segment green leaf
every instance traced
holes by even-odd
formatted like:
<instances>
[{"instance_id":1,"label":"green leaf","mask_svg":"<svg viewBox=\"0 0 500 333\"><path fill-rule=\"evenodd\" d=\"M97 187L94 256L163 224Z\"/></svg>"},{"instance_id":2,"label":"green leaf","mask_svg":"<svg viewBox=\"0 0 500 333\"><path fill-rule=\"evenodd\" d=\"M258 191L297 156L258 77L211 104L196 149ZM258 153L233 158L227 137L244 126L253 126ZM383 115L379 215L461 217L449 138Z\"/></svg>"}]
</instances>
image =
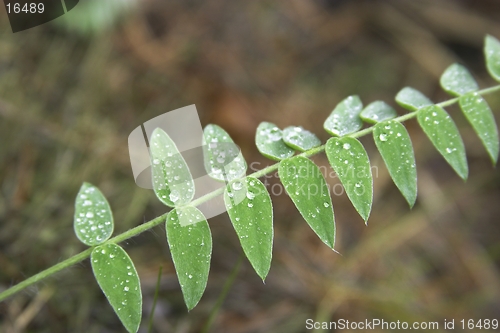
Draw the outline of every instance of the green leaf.
<instances>
[{"instance_id":1,"label":"green leaf","mask_svg":"<svg viewBox=\"0 0 500 333\"><path fill-rule=\"evenodd\" d=\"M453 64L447 68L440 78L440 82L441 86L445 91L454 96L459 96L479 89L478 85L468 70L464 66L457 64Z\"/></svg>"},{"instance_id":2,"label":"green leaf","mask_svg":"<svg viewBox=\"0 0 500 333\"><path fill-rule=\"evenodd\" d=\"M186 206L182 207L178 207L168 213L166 223L166 232L169 246L173 261L184 298L188 310L193 309L197 304L201 298L206 287L209 272L212 249L212 241L211 234L208 223L201 211L192 206Z\"/></svg>"},{"instance_id":3,"label":"green leaf","mask_svg":"<svg viewBox=\"0 0 500 333\"><path fill-rule=\"evenodd\" d=\"M364 108L359 117L365 122L374 124L386 120L391 119L396 117L397 115L396 111L389 105L382 101L376 101L369 104L368 106Z\"/></svg>"},{"instance_id":4,"label":"green leaf","mask_svg":"<svg viewBox=\"0 0 500 333\"><path fill-rule=\"evenodd\" d=\"M94 275L100 287L122 323L128 332L137 332L141 321L142 313L142 298L139 277L132 261L125 251L119 246L113 243L109 243L95 247L91 254L91 263Z\"/></svg>"},{"instance_id":5,"label":"green leaf","mask_svg":"<svg viewBox=\"0 0 500 333\"><path fill-rule=\"evenodd\" d=\"M364 220L366 222L370 214L373 198L373 183L369 159L367 154L361 143L356 139L349 137L343 138L332 138L327 141L325 152L331 165L337 174L340 180L343 185L347 195L357 211Z\"/></svg>"},{"instance_id":6,"label":"green leaf","mask_svg":"<svg viewBox=\"0 0 500 333\"><path fill-rule=\"evenodd\" d=\"M246 162L239 149L225 130L218 126L213 124L210 124L205 127L203 141L204 163L206 171L211 178L221 181L230 181L241 177L246 174L247 166Z\"/></svg>"},{"instance_id":7,"label":"green leaf","mask_svg":"<svg viewBox=\"0 0 500 333\"><path fill-rule=\"evenodd\" d=\"M302 127L291 126L284 129L283 134L283 139L286 144L295 150L304 151L317 147L321 145L321 141L317 137L316 135L302 128Z\"/></svg>"},{"instance_id":8,"label":"green leaf","mask_svg":"<svg viewBox=\"0 0 500 333\"><path fill-rule=\"evenodd\" d=\"M380 153L395 184L401 192L411 207L414 205L417 194L417 178L415 158L411 141L408 133L405 127L399 122L392 120L376 124L373 133L375 143Z\"/></svg>"},{"instance_id":9,"label":"green leaf","mask_svg":"<svg viewBox=\"0 0 500 333\"><path fill-rule=\"evenodd\" d=\"M478 135L486 149L494 165L495 165L498 159L499 151L499 136L494 116L489 106L482 96L475 92L472 92L460 97L459 102L461 108L464 114Z\"/></svg>"},{"instance_id":10,"label":"green leaf","mask_svg":"<svg viewBox=\"0 0 500 333\"><path fill-rule=\"evenodd\" d=\"M98 188L88 183L83 183L76 198L75 203L74 228L77 237L80 241L89 246L97 245L106 241L112 234L114 226L113 216L109 204L104 196Z\"/></svg>"},{"instance_id":11,"label":"green leaf","mask_svg":"<svg viewBox=\"0 0 500 333\"><path fill-rule=\"evenodd\" d=\"M359 97L355 95L346 98L338 104L324 123L324 129L330 134L334 136L342 136L356 132L362 128L363 122L359 116L363 107L362 103Z\"/></svg>"},{"instance_id":12,"label":"green leaf","mask_svg":"<svg viewBox=\"0 0 500 333\"><path fill-rule=\"evenodd\" d=\"M287 146L284 142L282 138L282 132L275 124L267 122L263 122L259 124L256 133L256 144L258 149L261 154L270 159L278 161L289 157L293 155L295 151L291 148Z\"/></svg>"},{"instance_id":13,"label":"green leaf","mask_svg":"<svg viewBox=\"0 0 500 333\"><path fill-rule=\"evenodd\" d=\"M297 156L280 162L278 173L286 191L305 220L322 241L324 243L333 249L335 242L335 226L333 208L329 190L325 180L320 170L312 161L305 157L301 156Z\"/></svg>"},{"instance_id":14,"label":"green leaf","mask_svg":"<svg viewBox=\"0 0 500 333\"><path fill-rule=\"evenodd\" d=\"M487 69L490 74L496 81L500 81L500 42L494 37L488 34L485 39L484 54L485 54Z\"/></svg>"},{"instance_id":15,"label":"green leaf","mask_svg":"<svg viewBox=\"0 0 500 333\"><path fill-rule=\"evenodd\" d=\"M161 202L168 206L173 207L181 206L187 204L193 199L194 193L194 182L190 171L183 157L179 152L173 140L161 128L156 128L153 132L151 137L150 144L151 162L154 191Z\"/></svg>"},{"instance_id":16,"label":"green leaf","mask_svg":"<svg viewBox=\"0 0 500 333\"><path fill-rule=\"evenodd\" d=\"M408 110L413 111L421 108L426 106L433 105L433 102L420 92L412 87L406 87L401 90L397 94L395 99L398 104L402 107Z\"/></svg>"},{"instance_id":17,"label":"green leaf","mask_svg":"<svg viewBox=\"0 0 500 333\"><path fill-rule=\"evenodd\" d=\"M273 237L273 213L271 199L263 183L255 178L249 177L242 180L237 180L226 187L224 195L225 204L231 221L238 236L243 249L248 259L261 279L265 280L271 265Z\"/></svg>"},{"instance_id":18,"label":"green leaf","mask_svg":"<svg viewBox=\"0 0 500 333\"><path fill-rule=\"evenodd\" d=\"M435 147L462 179L467 179L468 173L468 168L464 146L459 132L454 122L444 109L438 106L434 105L423 108L418 112L417 117L419 123L422 128Z\"/></svg>"}]
</instances>

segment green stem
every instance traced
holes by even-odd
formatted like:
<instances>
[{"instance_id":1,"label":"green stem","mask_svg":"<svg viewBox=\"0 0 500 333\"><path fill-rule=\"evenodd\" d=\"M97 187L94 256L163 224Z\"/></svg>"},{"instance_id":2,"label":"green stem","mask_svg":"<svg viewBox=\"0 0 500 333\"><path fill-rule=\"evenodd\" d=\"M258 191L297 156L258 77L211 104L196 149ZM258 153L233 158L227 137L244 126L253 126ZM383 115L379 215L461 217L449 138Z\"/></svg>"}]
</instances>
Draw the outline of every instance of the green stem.
<instances>
[{"instance_id":1,"label":"green stem","mask_svg":"<svg viewBox=\"0 0 500 333\"><path fill-rule=\"evenodd\" d=\"M215 305L210 314L206 324L203 329L202 333L206 333L210 332L210 329L223 303L223 302L232 286L239 272L241 264L243 260L243 253L241 251L237 262L225 283L222 291L217 300Z\"/></svg>"},{"instance_id":2,"label":"green stem","mask_svg":"<svg viewBox=\"0 0 500 333\"><path fill-rule=\"evenodd\" d=\"M31 277L8 289L0 293L0 302L28 287L50 276L89 257L92 251L91 247ZM138 226L108 240L109 243L119 243L154 227L165 221L166 213L152 220ZM189 204L193 206L197 206L223 193L224 187L220 188L197 199ZM278 170L279 162L266 167L249 175L250 177L259 178L272 172ZM318 146L300 154L301 156L310 157L324 151L326 145ZM356 138L369 134L374 130L374 125L365 129L359 131L348 136ZM485 95L495 92L500 91L500 85L496 85L476 92L481 95ZM418 111L414 111L393 119L400 122L416 117ZM455 98L436 104L441 107L449 106L458 102L458 98Z\"/></svg>"},{"instance_id":3,"label":"green stem","mask_svg":"<svg viewBox=\"0 0 500 333\"><path fill-rule=\"evenodd\" d=\"M152 307L149 319L148 329L148 333L152 333L154 314L155 310L159 293L160 285L162 274L162 266L160 266L158 274L157 283L156 285L154 298Z\"/></svg>"}]
</instances>

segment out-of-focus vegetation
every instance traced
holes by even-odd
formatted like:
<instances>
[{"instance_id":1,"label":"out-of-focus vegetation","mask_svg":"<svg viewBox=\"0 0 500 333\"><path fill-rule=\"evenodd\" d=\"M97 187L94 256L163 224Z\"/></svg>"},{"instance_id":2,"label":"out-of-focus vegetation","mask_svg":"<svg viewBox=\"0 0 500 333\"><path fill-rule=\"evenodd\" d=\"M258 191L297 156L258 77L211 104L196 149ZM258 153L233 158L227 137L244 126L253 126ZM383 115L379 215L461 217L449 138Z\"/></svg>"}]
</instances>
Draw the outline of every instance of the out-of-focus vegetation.
<instances>
[{"instance_id":1,"label":"out-of-focus vegetation","mask_svg":"<svg viewBox=\"0 0 500 333\"><path fill-rule=\"evenodd\" d=\"M117 234L165 212L165 207L155 199L154 193L134 185L126 144L129 132L151 117L190 104L196 104L203 124L214 123L224 127L242 149L252 171L271 163L260 157L254 144L255 129L260 121L270 121L281 127L300 125L327 140L321 125L336 104L349 94L359 94L365 104L379 98L393 104L394 95L404 86L411 85L438 102L448 97L439 88L439 75L454 61L467 66L483 88L492 82L485 69L481 50L485 33L500 37L500 2L493 0L293 1L165 1L153 0L136 3L109 26L94 30L76 30L58 21L12 35L5 12L0 9L0 290L84 249L72 232L73 200L83 181L93 182L105 193L115 214ZM306 318L321 320L361 320L377 318L389 321L438 321L500 317L500 277L499 176L475 134L456 107L449 108L465 140L470 170L469 180L464 184L435 150L414 121L406 123L416 150L419 195L412 211L393 184L370 137L363 140L374 166L375 207L366 227L333 177L329 177L337 224L337 255L319 241L280 189L277 178L267 178L275 209L275 240L272 265L265 286L245 261L213 325L213 332L304 332ZM207 291L196 309L187 313L161 226L123 244L136 264L141 279L144 298L143 332L151 310L158 269L163 266L157 309L152 317L155 332L198 332L202 328L242 250L226 213L209 221L214 240L212 264ZM120 332L124 330L95 282L87 260L0 304L0 332ZM498 122L500 95L487 96ZM329 167L325 155L315 156L315 163Z\"/></svg>"}]
</instances>

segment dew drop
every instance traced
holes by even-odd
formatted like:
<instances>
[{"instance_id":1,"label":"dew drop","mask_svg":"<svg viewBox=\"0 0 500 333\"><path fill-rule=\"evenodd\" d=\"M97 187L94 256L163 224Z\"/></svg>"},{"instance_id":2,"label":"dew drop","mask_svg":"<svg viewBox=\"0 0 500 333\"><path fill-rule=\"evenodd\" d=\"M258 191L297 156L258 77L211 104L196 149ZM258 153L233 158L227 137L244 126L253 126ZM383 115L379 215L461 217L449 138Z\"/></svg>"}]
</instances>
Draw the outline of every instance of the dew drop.
<instances>
[{"instance_id":1,"label":"dew drop","mask_svg":"<svg viewBox=\"0 0 500 333\"><path fill-rule=\"evenodd\" d=\"M246 196L249 200L253 200L255 198L255 194L249 191L250 192L247 192Z\"/></svg>"},{"instance_id":2,"label":"dew drop","mask_svg":"<svg viewBox=\"0 0 500 333\"><path fill-rule=\"evenodd\" d=\"M384 134L380 134L379 137L380 141L384 141L383 142L387 141L387 136Z\"/></svg>"},{"instance_id":3,"label":"dew drop","mask_svg":"<svg viewBox=\"0 0 500 333\"><path fill-rule=\"evenodd\" d=\"M178 191L177 190L173 190L170 194L169 197L172 202L175 202L179 200L180 196Z\"/></svg>"},{"instance_id":4,"label":"dew drop","mask_svg":"<svg viewBox=\"0 0 500 333\"><path fill-rule=\"evenodd\" d=\"M348 143L344 143L343 148L347 150L350 149L351 145Z\"/></svg>"},{"instance_id":5,"label":"dew drop","mask_svg":"<svg viewBox=\"0 0 500 333\"><path fill-rule=\"evenodd\" d=\"M269 132L268 136L271 141L279 141L282 137L281 132L278 127L273 127Z\"/></svg>"},{"instance_id":6,"label":"dew drop","mask_svg":"<svg viewBox=\"0 0 500 333\"><path fill-rule=\"evenodd\" d=\"M241 190L243 186L243 184L242 183L238 181L239 182L235 182L232 184L232 188L237 191Z\"/></svg>"}]
</instances>

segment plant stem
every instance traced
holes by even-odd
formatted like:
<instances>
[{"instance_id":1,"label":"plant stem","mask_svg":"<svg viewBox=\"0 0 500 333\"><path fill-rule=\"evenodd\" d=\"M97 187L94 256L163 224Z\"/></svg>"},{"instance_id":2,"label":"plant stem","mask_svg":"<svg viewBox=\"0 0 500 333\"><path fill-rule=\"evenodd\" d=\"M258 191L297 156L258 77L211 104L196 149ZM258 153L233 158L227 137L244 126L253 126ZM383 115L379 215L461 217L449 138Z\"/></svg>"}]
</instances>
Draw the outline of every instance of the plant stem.
<instances>
[{"instance_id":1,"label":"plant stem","mask_svg":"<svg viewBox=\"0 0 500 333\"><path fill-rule=\"evenodd\" d=\"M243 260L243 252L240 252L239 257L237 262L226 281L224 285L223 289L216 302L202 331L202 333L206 333L210 332L211 327L223 303L223 302L232 286L239 272L241 264Z\"/></svg>"},{"instance_id":2,"label":"plant stem","mask_svg":"<svg viewBox=\"0 0 500 333\"><path fill-rule=\"evenodd\" d=\"M35 275L0 293L0 302L28 287L52 275L89 257L93 248L89 248ZM164 222L168 213L166 213L112 238L107 241L109 243L119 243L154 227ZM193 201L188 205L197 206L223 193L225 188L222 187ZM272 172L278 169L279 162L266 167L247 176L250 177L259 178ZM326 145L322 145L304 152L298 155L306 157L312 156L324 151ZM373 132L374 126L367 128L346 136L357 138ZM495 92L500 91L500 84L492 87L487 88L477 91L478 94L483 95L489 94ZM410 119L416 117L418 110L395 118L392 120L402 122ZM436 104L437 106L444 107L452 105L458 102L459 98L454 98Z\"/></svg>"},{"instance_id":3,"label":"plant stem","mask_svg":"<svg viewBox=\"0 0 500 333\"><path fill-rule=\"evenodd\" d=\"M156 285L154 298L152 306L151 313L149 319L148 329L148 333L151 333L152 331L154 315L155 310L159 293L160 285L162 274L162 266L160 266L158 274L157 283Z\"/></svg>"}]
</instances>

